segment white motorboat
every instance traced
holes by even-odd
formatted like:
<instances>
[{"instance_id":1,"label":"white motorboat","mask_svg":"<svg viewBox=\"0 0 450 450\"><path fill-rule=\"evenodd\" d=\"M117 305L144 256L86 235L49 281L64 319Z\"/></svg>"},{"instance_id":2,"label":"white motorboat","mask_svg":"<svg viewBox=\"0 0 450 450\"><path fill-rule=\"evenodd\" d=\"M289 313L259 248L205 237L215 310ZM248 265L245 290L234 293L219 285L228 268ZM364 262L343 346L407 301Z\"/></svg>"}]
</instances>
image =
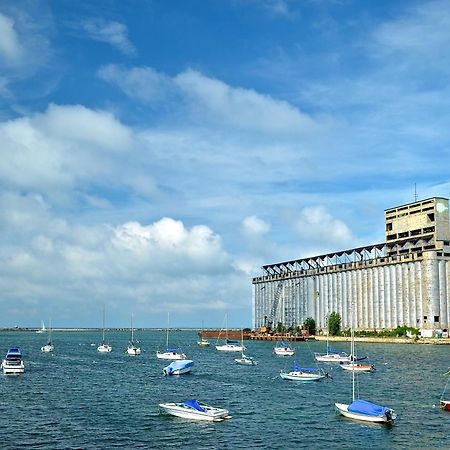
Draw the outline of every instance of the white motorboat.
<instances>
[{"instance_id":1,"label":"white motorboat","mask_svg":"<svg viewBox=\"0 0 450 450\"><path fill-rule=\"evenodd\" d=\"M396 415L393 410L385 406L376 405L376 404L362 400L355 400L350 404L335 403L336 409L345 417L361 421L379 423L391 423L396 419Z\"/></svg>"},{"instance_id":2,"label":"white motorboat","mask_svg":"<svg viewBox=\"0 0 450 450\"><path fill-rule=\"evenodd\" d=\"M294 381L308 382L317 381L329 377L327 373L325 373L323 369L319 368L300 368L295 360L293 370L289 372L281 371L280 373L280 377L287 380Z\"/></svg>"},{"instance_id":3,"label":"white motorboat","mask_svg":"<svg viewBox=\"0 0 450 450\"><path fill-rule=\"evenodd\" d=\"M169 312L167 317L166 340L166 349L163 351L157 351L155 356L159 359L168 360L182 360L186 359L186 355L184 354L180 348L170 348L168 347L169 343Z\"/></svg>"},{"instance_id":4,"label":"white motorboat","mask_svg":"<svg viewBox=\"0 0 450 450\"><path fill-rule=\"evenodd\" d=\"M131 356L136 356L141 354L141 350L139 346L137 345L139 341L135 341L134 338L133 320L133 316L131 316L131 336L127 349L127 354Z\"/></svg>"},{"instance_id":5,"label":"white motorboat","mask_svg":"<svg viewBox=\"0 0 450 450\"><path fill-rule=\"evenodd\" d=\"M8 350L5 357L2 361L1 366L4 374L9 375L16 375L24 373L25 368L20 349L17 347L13 347Z\"/></svg>"},{"instance_id":6,"label":"white motorboat","mask_svg":"<svg viewBox=\"0 0 450 450\"><path fill-rule=\"evenodd\" d=\"M288 344L283 341L279 341L281 342L273 348L273 353L274 351L275 355L282 356L293 356L295 352L295 349L290 347Z\"/></svg>"},{"instance_id":7,"label":"white motorboat","mask_svg":"<svg viewBox=\"0 0 450 450\"><path fill-rule=\"evenodd\" d=\"M160 411L175 416L186 419L217 422L215 421L222 421L231 417L228 410L211 406L198 402L195 400L189 400L179 403L163 403L159 404Z\"/></svg>"},{"instance_id":8,"label":"white motorboat","mask_svg":"<svg viewBox=\"0 0 450 450\"><path fill-rule=\"evenodd\" d=\"M97 351L100 353L108 353L112 351L112 346L107 343L105 339L105 308L103 308L103 319L102 338L102 343L97 347Z\"/></svg>"},{"instance_id":9,"label":"white motorboat","mask_svg":"<svg viewBox=\"0 0 450 450\"><path fill-rule=\"evenodd\" d=\"M180 375L188 373L191 371L194 364L194 361L185 359L185 360L174 361L166 367L163 370L164 375Z\"/></svg>"}]
</instances>

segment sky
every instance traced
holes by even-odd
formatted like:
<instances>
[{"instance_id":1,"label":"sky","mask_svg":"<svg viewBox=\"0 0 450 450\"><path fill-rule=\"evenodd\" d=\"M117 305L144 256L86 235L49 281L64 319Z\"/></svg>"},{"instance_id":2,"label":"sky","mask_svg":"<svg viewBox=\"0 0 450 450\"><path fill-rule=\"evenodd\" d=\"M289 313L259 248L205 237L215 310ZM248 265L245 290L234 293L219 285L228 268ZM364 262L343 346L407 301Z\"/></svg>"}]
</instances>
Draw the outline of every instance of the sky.
<instances>
[{"instance_id":1,"label":"sky","mask_svg":"<svg viewBox=\"0 0 450 450\"><path fill-rule=\"evenodd\" d=\"M384 242L384 209L414 201L415 188L419 199L450 196L450 51L450 1L262 0L143 0L15 2L0 0L0 326L39 327L42 319L56 327L99 327L105 309L107 327L127 327L133 314L135 327L163 327L169 311L171 327L221 327L226 313L229 327L250 327L252 316L252 277L262 275L262 265Z\"/></svg>"}]
</instances>

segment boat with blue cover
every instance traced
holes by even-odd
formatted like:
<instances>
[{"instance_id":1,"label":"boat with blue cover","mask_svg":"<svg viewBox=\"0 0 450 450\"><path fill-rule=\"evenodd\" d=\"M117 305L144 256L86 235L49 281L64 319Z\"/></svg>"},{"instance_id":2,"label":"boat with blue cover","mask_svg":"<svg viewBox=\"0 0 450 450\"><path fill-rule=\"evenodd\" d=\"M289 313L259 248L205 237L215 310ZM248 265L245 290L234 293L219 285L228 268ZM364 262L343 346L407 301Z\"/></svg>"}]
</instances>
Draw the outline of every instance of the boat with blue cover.
<instances>
[{"instance_id":1,"label":"boat with blue cover","mask_svg":"<svg viewBox=\"0 0 450 450\"><path fill-rule=\"evenodd\" d=\"M280 377L287 380L294 381L308 382L317 381L324 379L330 376L322 369L318 367L314 368L305 368L299 367L297 361L294 361L294 365L293 370L289 372L281 371L280 373Z\"/></svg>"},{"instance_id":2,"label":"boat with blue cover","mask_svg":"<svg viewBox=\"0 0 450 450\"><path fill-rule=\"evenodd\" d=\"M20 349L17 347L11 347L6 354L5 358L2 361L1 366L4 374L9 375L16 375L24 373L25 368Z\"/></svg>"},{"instance_id":3,"label":"boat with blue cover","mask_svg":"<svg viewBox=\"0 0 450 450\"><path fill-rule=\"evenodd\" d=\"M381 423L391 423L397 418L394 410L386 406L382 406L365 400L355 398L355 382L356 362L353 362L350 369L352 373L352 403L348 404L340 403L335 403L336 410L345 417L352 419L366 422ZM355 349L354 326L354 311L352 315L351 340L352 346L351 350L352 356L356 354Z\"/></svg>"},{"instance_id":4,"label":"boat with blue cover","mask_svg":"<svg viewBox=\"0 0 450 450\"><path fill-rule=\"evenodd\" d=\"M194 361L185 359L187 360L180 360L174 361L163 369L164 376L165 375L179 375L183 374L188 373L190 372L194 364Z\"/></svg>"},{"instance_id":5,"label":"boat with blue cover","mask_svg":"<svg viewBox=\"0 0 450 450\"><path fill-rule=\"evenodd\" d=\"M184 354L180 348L172 348L168 346L169 344L169 312L167 316L166 340L166 347L164 351L157 351L155 356L159 359L168 360L182 360L186 359L186 355Z\"/></svg>"},{"instance_id":6,"label":"boat with blue cover","mask_svg":"<svg viewBox=\"0 0 450 450\"><path fill-rule=\"evenodd\" d=\"M222 421L231 417L228 410L222 408L218 408L201 403L194 399L190 399L179 403L163 403L159 404L160 411L171 415L186 419L217 422L215 421Z\"/></svg>"},{"instance_id":7,"label":"boat with blue cover","mask_svg":"<svg viewBox=\"0 0 450 450\"><path fill-rule=\"evenodd\" d=\"M356 399L350 405L339 403L335 403L337 410L344 416L352 419L369 422L382 423L392 423L396 418L396 414L390 407L378 405L364 400Z\"/></svg>"}]
</instances>

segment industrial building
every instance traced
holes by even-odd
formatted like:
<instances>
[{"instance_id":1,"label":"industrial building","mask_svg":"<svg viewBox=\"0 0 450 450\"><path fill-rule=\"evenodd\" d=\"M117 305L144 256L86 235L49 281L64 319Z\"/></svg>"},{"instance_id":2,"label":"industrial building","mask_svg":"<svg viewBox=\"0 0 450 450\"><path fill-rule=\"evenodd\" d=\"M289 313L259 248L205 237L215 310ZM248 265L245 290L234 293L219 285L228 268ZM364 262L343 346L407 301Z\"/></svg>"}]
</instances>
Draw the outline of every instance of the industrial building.
<instances>
[{"instance_id":1,"label":"industrial building","mask_svg":"<svg viewBox=\"0 0 450 450\"><path fill-rule=\"evenodd\" d=\"M328 315L333 312L341 314L341 328L350 327L353 313L355 330L375 330L392 329L404 325L420 329L423 336L432 336L436 330L448 331L450 320L450 250L449 201L445 198L434 197L385 210L385 242L322 255L262 266L263 276L253 278L253 328L258 329L269 324L274 326L280 322L287 327L301 325L309 316L314 319L318 328L325 328Z\"/></svg>"}]
</instances>

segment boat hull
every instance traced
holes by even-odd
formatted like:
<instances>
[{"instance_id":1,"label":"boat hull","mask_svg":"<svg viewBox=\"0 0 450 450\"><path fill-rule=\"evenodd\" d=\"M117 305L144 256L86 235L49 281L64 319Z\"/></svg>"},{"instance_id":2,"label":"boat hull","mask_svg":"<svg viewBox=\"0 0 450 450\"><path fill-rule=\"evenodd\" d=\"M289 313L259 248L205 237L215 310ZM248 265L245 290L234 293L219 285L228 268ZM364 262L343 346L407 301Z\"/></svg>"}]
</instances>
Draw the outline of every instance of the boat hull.
<instances>
[{"instance_id":1,"label":"boat hull","mask_svg":"<svg viewBox=\"0 0 450 450\"><path fill-rule=\"evenodd\" d=\"M241 352L245 350L246 348L242 346L238 345L228 344L224 344L226 345L216 345L216 349L217 351L226 352Z\"/></svg>"},{"instance_id":2,"label":"boat hull","mask_svg":"<svg viewBox=\"0 0 450 450\"><path fill-rule=\"evenodd\" d=\"M336 410L341 414L346 417L355 420L374 423L392 423L394 419L393 418L389 419L386 415L378 416L372 416L360 413L352 412L348 410L349 405L339 403L335 403Z\"/></svg>"},{"instance_id":3,"label":"boat hull","mask_svg":"<svg viewBox=\"0 0 450 450\"><path fill-rule=\"evenodd\" d=\"M318 381L325 378L326 376L325 374L321 373L314 373L300 372L294 371L289 373L283 372L280 373L280 377L287 380L292 381L309 382Z\"/></svg>"},{"instance_id":4,"label":"boat hull","mask_svg":"<svg viewBox=\"0 0 450 450\"><path fill-rule=\"evenodd\" d=\"M157 352L156 355L158 359L167 360L181 360L186 359L186 355L184 353L172 352Z\"/></svg>"},{"instance_id":5,"label":"boat hull","mask_svg":"<svg viewBox=\"0 0 450 450\"><path fill-rule=\"evenodd\" d=\"M51 344L48 344L41 347L41 351L44 352L53 352L54 348L55 347Z\"/></svg>"},{"instance_id":6,"label":"boat hull","mask_svg":"<svg viewBox=\"0 0 450 450\"><path fill-rule=\"evenodd\" d=\"M108 353L112 351L112 347L111 346L106 344L102 344L97 347L97 351L100 353Z\"/></svg>"},{"instance_id":7,"label":"boat hull","mask_svg":"<svg viewBox=\"0 0 450 450\"><path fill-rule=\"evenodd\" d=\"M12 363L8 361L4 360L3 360L1 366L4 374L7 375L18 375L23 374L25 370L23 360L18 363Z\"/></svg>"},{"instance_id":8,"label":"boat hull","mask_svg":"<svg viewBox=\"0 0 450 450\"><path fill-rule=\"evenodd\" d=\"M274 354L278 356L292 356L295 354L295 350L293 349L282 347L275 347L273 350Z\"/></svg>"},{"instance_id":9,"label":"boat hull","mask_svg":"<svg viewBox=\"0 0 450 450\"><path fill-rule=\"evenodd\" d=\"M131 347L127 348L127 354L131 356L136 356L141 354L141 349L137 347Z\"/></svg>"},{"instance_id":10,"label":"boat hull","mask_svg":"<svg viewBox=\"0 0 450 450\"><path fill-rule=\"evenodd\" d=\"M257 365L257 361L249 359L250 358L236 358L235 361L237 364L244 365L253 365L253 366Z\"/></svg>"},{"instance_id":11,"label":"boat hull","mask_svg":"<svg viewBox=\"0 0 450 450\"><path fill-rule=\"evenodd\" d=\"M443 410L448 411L450 411L450 400L440 400L440 406Z\"/></svg>"},{"instance_id":12,"label":"boat hull","mask_svg":"<svg viewBox=\"0 0 450 450\"><path fill-rule=\"evenodd\" d=\"M351 360L351 356L345 356L337 354L320 354L316 353L314 354L316 361L321 362L337 363L346 362L350 362Z\"/></svg>"},{"instance_id":13,"label":"boat hull","mask_svg":"<svg viewBox=\"0 0 450 450\"><path fill-rule=\"evenodd\" d=\"M349 371L360 372L374 372L375 370L375 366L367 364L355 364L350 363L346 364L341 364L342 369Z\"/></svg>"},{"instance_id":14,"label":"boat hull","mask_svg":"<svg viewBox=\"0 0 450 450\"><path fill-rule=\"evenodd\" d=\"M229 414L228 410L224 409L210 407L206 407L206 412L198 411L191 408L186 408L175 403L165 403L163 404L159 404L160 411L162 411L168 414L185 419L191 420L202 421L206 421L213 422L222 421L227 418L229 418Z\"/></svg>"}]
</instances>

